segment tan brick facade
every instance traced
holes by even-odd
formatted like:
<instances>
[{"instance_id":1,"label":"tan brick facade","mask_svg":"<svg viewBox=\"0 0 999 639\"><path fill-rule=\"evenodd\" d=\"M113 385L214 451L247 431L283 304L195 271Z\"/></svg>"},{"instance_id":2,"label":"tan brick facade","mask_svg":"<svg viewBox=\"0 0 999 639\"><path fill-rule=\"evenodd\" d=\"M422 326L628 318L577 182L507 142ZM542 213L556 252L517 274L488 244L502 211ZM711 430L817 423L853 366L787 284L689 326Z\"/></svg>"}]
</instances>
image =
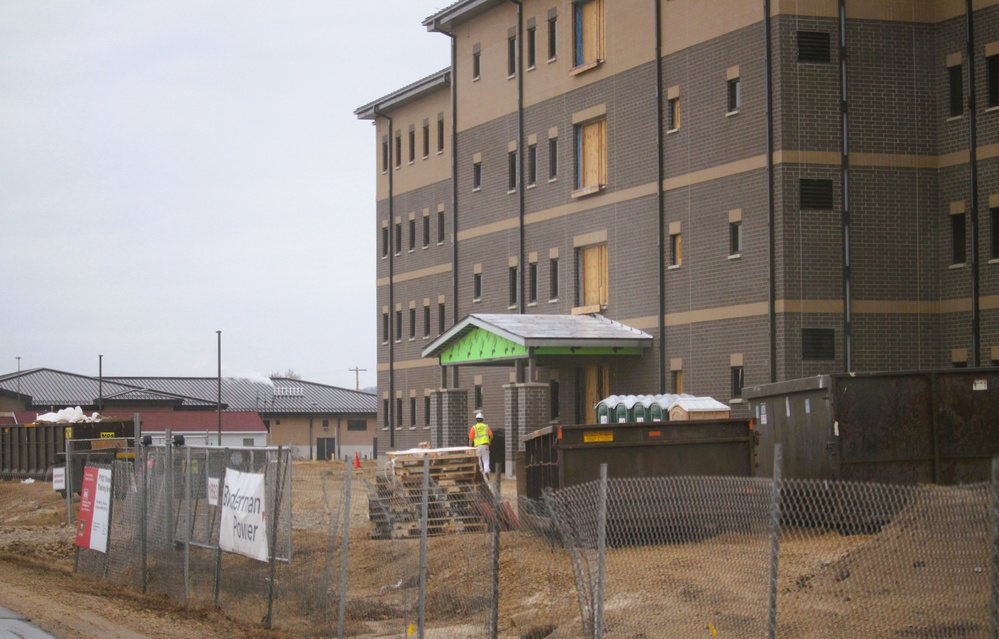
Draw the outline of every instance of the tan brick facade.
<instances>
[{"instance_id":1,"label":"tan brick facade","mask_svg":"<svg viewBox=\"0 0 999 639\"><path fill-rule=\"evenodd\" d=\"M537 60L523 74L523 113L517 113L518 80L507 75L506 46L518 17L514 3L498 2L483 13L465 16L460 2L437 15L456 34L455 67L448 78L398 107L403 90L359 115L376 119L378 149L389 134L387 113L405 148L409 129L429 120L433 136L441 112L447 137L439 163L408 166L406 148L389 196L388 172L377 171L379 395L393 400L379 405L379 423L393 434L396 449L429 439L423 396L445 384L442 369L419 354L439 333L439 303L445 304L445 330L470 313L568 313L579 306L577 258L581 237L603 237L607 247L607 316L653 335L656 343L642 358L608 358L610 395L672 392L670 361L681 361L685 392L730 401L733 360L742 363L746 385L846 370L848 325L853 371L881 371L951 366L954 349L966 349L973 360L971 219L967 225L968 264L952 265L952 202L971 201L967 99L961 116L949 117L948 64L961 52L968 89L963 2L846 0L846 95L842 93L837 1L771 2L773 191L768 192L765 44L762 2L735 0L662 0L663 145L657 143L655 28L651 2L606 1L605 61L580 73L572 65L573 4L567 0L524 1L523 20L534 27ZM999 341L999 264L992 256L989 197L999 206L999 109L988 108L987 53L999 54L999 3L975 2L979 308L978 359L989 366ZM536 417L525 417L510 397L511 368L466 368L447 384L467 392L467 421L474 410L477 377L488 422L520 437L520 423L579 421L579 367L595 363L562 359L527 382L558 382L557 410L536 408ZM606 182L597 193L578 195L576 127L595 119L606 121ZM829 34L829 62L799 62L800 34ZM802 180L831 181L832 207L802 208ZM813 334L832 332L832 357L804 358L804 333ZM536 270L536 298L510 305L510 265L521 267L522 296L530 295L532 263ZM556 17L557 56L548 60L548 21ZM679 126L668 132L668 99L679 99ZM399 308L403 331L382 342L384 312L394 332ZM682 240L682 261L672 265L671 234ZM739 80L739 108L730 110L729 82ZM482 64L480 78L472 81L470 66L475 45ZM551 260L558 262L558 296L552 299ZM732 252L732 220L740 225L741 248ZM522 163L511 190L510 152ZM452 118L456 118L453 183L450 168ZM529 157L536 159L536 180L526 182ZM423 246L423 216L429 216L430 242ZM774 250L773 297L769 274L771 236ZM409 414L411 390L418 395L416 418ZM557 176L550 178L552 148L557 149ZM665 245L658 245L660 198ZM846 219L849 223L849 266L844 253ZM660 351L660 304L666 341ZM472 293L477 273L481 278L481 297ZM424 331L425 306L429 306L431 329ZM841 143L845 109L848 147ZM664 180L658 185L657 163L661 157ZM384 227L392 244L383 254Z\"/></svg>"}]
</instances>

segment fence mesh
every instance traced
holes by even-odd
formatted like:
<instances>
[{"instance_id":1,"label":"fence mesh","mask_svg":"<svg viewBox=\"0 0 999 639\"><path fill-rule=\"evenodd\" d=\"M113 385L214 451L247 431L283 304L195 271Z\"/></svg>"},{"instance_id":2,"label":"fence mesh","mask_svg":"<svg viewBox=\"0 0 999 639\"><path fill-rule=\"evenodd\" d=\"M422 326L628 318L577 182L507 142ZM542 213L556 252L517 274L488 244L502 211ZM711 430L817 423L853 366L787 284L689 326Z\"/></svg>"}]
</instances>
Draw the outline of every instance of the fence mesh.
<instances>
[{"instance_id":1,"label":"fence mesh","mask_svg":"<svg viewBox=\"0 0 999 639\"><path fill-rule=\"evenodd\" d=\"M174 449L170 464L166 450L151 448L140 464L114 462L110 552L78 551L76 570L201 606L218 604L232 617L273 625L301 636L420 636L440 638L608 637L633 639L669 636L818 638L850 636L987 638L993 636L996 508L993 485L903 486L825 481L711 477L623 478L569 487L534 500L518 498L506 484L500 501L485 484L450 483L438 473L425 483L417 470L401 476L371 466L353 471L348 464L298 462L292 467L273 450L235 457L219 449ZM219 508L208 504L207 479L232 468L267 470L267 495L277 495L277 562L273 565L218 550Z\"/></svg>"}]
</instances>

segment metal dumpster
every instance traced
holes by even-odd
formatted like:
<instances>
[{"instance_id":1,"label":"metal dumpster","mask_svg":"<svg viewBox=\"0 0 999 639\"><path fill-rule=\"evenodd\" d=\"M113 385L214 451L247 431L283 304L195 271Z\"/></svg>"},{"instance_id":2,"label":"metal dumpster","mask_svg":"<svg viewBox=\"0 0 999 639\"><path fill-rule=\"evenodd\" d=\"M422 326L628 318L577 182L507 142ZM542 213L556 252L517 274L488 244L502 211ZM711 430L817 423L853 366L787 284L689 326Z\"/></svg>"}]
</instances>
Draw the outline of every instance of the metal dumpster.
<instances>
[{"instance_id":1,"label":"metal dumpster","mask_svg":"<svg viewBox=\"0 0 999 639\"><path fill-rule=\"evenodd\" d=\"M686 475L751 476L754 448L754 436L750 419L723 419L698 421L553 426L538 430L523 438L525 449L521 468L517 468L520 493L536 500L545 488L557 489L598 479L600 463L608 463L608 477L653 477Z\"/></svg>"},{"instance_id":2,"label":"metal dumpster","mask_svg":"<svg viewBox=\"0 0 999 639\"><path fill-rule=\"evenodd\" d=\"M760 437L755 475L772 476L774 443L783 444L783 477L791 478L835 479L903 484L933 483L949 485L989 480L991 458L999 454L999 368L977 368L885 373L825 375L743 389Z\"/></svg>"}]
</instances>

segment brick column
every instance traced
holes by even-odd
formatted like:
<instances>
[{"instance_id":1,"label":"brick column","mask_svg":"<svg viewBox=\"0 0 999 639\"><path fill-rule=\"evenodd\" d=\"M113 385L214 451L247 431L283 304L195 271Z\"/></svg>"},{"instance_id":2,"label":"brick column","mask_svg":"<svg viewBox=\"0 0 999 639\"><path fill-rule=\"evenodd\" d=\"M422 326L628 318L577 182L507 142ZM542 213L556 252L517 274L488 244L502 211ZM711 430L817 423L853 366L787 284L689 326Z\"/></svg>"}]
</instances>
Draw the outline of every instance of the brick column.
<instances>
[{"instance_id":1,"label":"brick column","mask_svg":"<svg viewBox=\"0 0 999 639\"><path fill-rule=\"evenodd\" d=\"M467 445L468 417L468 391L461 389L438 389L431 392L431 439L435 447L444 447L463 446Z\"/></svg>"},{"instance_id":2,"label":"brick column","mask_svg":"<svg viewBox=\"0 0 999 639\"><path fill-rule=\"evenodd\" d=\"M549 385L542 383L517 383L504 385L506 424L506 442L507 476L512 477L514 473L516 454L524 449L521 438L534 431L547 426L549 421Z\"/></svg>"}]
</instances>

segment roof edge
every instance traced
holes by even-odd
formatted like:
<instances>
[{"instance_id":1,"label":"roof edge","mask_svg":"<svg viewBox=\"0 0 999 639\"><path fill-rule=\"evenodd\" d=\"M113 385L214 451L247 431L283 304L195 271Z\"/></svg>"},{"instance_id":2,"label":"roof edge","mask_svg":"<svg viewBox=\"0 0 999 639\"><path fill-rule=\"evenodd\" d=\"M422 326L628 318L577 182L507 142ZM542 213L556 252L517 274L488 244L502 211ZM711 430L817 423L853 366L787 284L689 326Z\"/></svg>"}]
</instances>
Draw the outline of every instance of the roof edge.
<instances>
[{"instance_id":1,"label":"roof edge","mask_svg":"<svg viewBox=\"0 0 999 639\"><path fill-rule=\"evenodd\" d=\"M423 24L428 31L435 32L450 33L454 27L506 2L508 0L460 0L424 19Z\"/></svg>"},{"instance_id":2,"label":"roof edge","mask_svg":"<svg viewBox=\"0 0 999 639\"><path fill-rule=\"evenodd\" d=\"M410 84L393 92L355 109L354 114L358 119L366 120L372 120L377 116L379 111L395 109L432 93L444 86L449 86L451 82L451 70L450 66L446 68Z\"/></svg>"}]
</instances>

